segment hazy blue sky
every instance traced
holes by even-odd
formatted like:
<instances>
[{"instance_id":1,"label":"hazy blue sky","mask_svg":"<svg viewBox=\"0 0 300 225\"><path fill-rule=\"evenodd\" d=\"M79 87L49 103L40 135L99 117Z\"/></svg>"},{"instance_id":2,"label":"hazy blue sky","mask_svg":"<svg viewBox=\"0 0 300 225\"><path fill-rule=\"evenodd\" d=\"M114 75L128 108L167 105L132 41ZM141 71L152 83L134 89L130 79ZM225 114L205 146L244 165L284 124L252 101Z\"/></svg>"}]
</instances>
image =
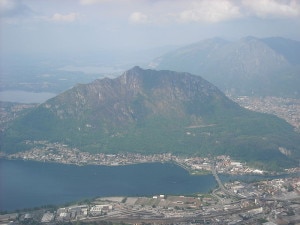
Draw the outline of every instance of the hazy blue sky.
<instances>
[{"instance_id":1,"label":"hazy blue sky","mask_svg":"<svg viewBox=\"0 0 300 225\"><path fill-rule=\"evenodd\" d=\"M0 0L0 30L0 51L12 53L49 53L72 52L76 53L94 51L98 51L102 49L145 49L158 46L187 44L216 36L232 39L236 39L249 35L260 37L279 36L300 40L300 0Z\"/></svg>"}]
</instances>

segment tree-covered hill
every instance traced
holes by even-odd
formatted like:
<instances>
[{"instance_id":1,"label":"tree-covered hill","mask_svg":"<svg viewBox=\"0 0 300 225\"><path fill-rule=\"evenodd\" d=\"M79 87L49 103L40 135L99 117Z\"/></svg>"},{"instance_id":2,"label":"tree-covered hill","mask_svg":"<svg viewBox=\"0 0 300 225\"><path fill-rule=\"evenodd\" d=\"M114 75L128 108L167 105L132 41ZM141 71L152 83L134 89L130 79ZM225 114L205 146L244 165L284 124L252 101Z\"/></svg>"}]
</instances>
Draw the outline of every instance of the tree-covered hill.
<instances>
[{"instance_id":1,"label":"tree-covered hill","mask_svg":"<svg viewBox=\"0 0 300 225\"><path fill-rule=\"evenodd\" d=\"M287 122L274 116L248 111L229 99L216 87L198 76L170 71L145 70L135 66L116 79L106 79L97 80L89 84L79 85L45 102L15 121L1 136L1 151L9 153L27 150L34 146L26 144L26 140L46 140L52 142L58 142L79 148L81 151L110 153L125 152L134 152L146 154L171 152L175 154L190 155L213 155L226 154L238 159L262 165L267 164L276 167L288 167L296 164L300 154L300 137Z\"/></svg>"}]
</instances>

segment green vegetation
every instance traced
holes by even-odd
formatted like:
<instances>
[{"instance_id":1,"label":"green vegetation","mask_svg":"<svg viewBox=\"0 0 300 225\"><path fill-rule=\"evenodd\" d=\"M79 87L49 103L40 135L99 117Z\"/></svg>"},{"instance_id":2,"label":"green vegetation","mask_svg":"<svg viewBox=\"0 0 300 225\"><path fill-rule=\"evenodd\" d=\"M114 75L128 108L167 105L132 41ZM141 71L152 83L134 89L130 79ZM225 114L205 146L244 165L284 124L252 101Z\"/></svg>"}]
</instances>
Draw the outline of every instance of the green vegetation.
<instances>
[{"instance_id":1,"label":"green vegetation","mask_svg":"<svg viewBox=\"0 0 300 225\"><path fill-rule=\"evenodd\" d=\"M192 170L188 172L192 175L198 176L201 175L203 175L211 174L211 171L205 170Z\"/></svg>"}]
</instances>

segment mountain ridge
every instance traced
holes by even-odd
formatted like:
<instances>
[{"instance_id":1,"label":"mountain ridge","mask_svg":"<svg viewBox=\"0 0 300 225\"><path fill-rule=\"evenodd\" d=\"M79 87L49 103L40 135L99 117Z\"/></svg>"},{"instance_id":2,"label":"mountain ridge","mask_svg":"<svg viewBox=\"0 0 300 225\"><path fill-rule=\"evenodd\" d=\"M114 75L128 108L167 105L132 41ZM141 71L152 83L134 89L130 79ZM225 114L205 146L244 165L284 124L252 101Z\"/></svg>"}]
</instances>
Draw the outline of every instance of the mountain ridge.
<instances>
[{"instance_id":1,"label":"mountain ridge","mask_svg":"<svg viewBox=\"0 0 300 225\"><path fill-rule=\"evenodd\" d=\"M278 37L268 38L258 38L249 36L233 42L227 41L219 38L204 40L181 48L165 54L153 60L149 65L150 68L157 69L167 69L177 71L186 71L201 76L218 87L224 92L234 95L264 96L268 95L273 96L299 98L300 94L299 88L300 84L300 52L300 42Z\"/></svg>"},{"instance_id":2,"label":"mountain ridge","mask_svg":"<svg viewBox=\"0 0 300 225\"><path fill-rule=\"evenodd\" d=\"M171 152L175 154L196 155L215 155L226 154L243 161L255 162L262 166L271 162L276 166L283 167L294 165L299 157L300 137L288 123L274 116L248 111L229 99L216 87L200 77L186 73L180 73L166 70L156 71L149 69L145 70L135 66L116 79L105 78L85 85L81 84L47 101L16 121L5 131L1 145L1 151L10 152L29 150L35 146L23 144L27 141L44 140L66 144L77 148L83 151L108 153L131 152L147 154ZM282 149L289 151L291 156L284 155Z\"/></svg>"}]
</instances>

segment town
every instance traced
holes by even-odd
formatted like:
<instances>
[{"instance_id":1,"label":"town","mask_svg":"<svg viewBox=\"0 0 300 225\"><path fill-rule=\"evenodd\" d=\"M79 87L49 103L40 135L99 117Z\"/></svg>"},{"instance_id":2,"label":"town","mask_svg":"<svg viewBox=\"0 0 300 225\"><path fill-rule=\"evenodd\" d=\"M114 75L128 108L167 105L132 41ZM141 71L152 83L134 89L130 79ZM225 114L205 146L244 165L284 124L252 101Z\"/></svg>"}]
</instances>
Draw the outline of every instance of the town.
<instances>
[{"instance_id":1,"label":"town","mask_svg":"<svg viewBox=\"0 0 300 225\"><path fill-rule=\"evenodd\" d=\"M129 153L107 154L102 153L94 154L83 152L76 148L72 148L64 144L58 143L51 143L47 141L26 141L26 144L31 144L35 146L32 150L10 154L1 153L0 156L9 159L14 159L31 160L45 162L51 162L67 164L84 165L97 165L116 166L133 164L158 162L162 163L167 162L172 162L182 167L187 170L192 174L196 175L197 174L210 173L213 163L215 167L218 173L235 174L260 174L273 173L271 172L248 167L245 163L234 161L228 156L206 157L191 157L175 156L170 153L146 155L138 153ZM299 168L293 168L284 172L291 173L299 172Z\"/></svg>"},{"instance_id":2,"label":"town","mask_svg":"<svg viewBox=\"0 0 300 225\"><path fill-rule=\"evenodd\" d=\"M229 97L243 107L250 110L264 113L273 114L285 120L293 126L295 127L295 130L300 131L300 99L284 98L270 96L262 97L255 97L243 96L235 97L227 96Z\"/></svg>"}]
</instances>

